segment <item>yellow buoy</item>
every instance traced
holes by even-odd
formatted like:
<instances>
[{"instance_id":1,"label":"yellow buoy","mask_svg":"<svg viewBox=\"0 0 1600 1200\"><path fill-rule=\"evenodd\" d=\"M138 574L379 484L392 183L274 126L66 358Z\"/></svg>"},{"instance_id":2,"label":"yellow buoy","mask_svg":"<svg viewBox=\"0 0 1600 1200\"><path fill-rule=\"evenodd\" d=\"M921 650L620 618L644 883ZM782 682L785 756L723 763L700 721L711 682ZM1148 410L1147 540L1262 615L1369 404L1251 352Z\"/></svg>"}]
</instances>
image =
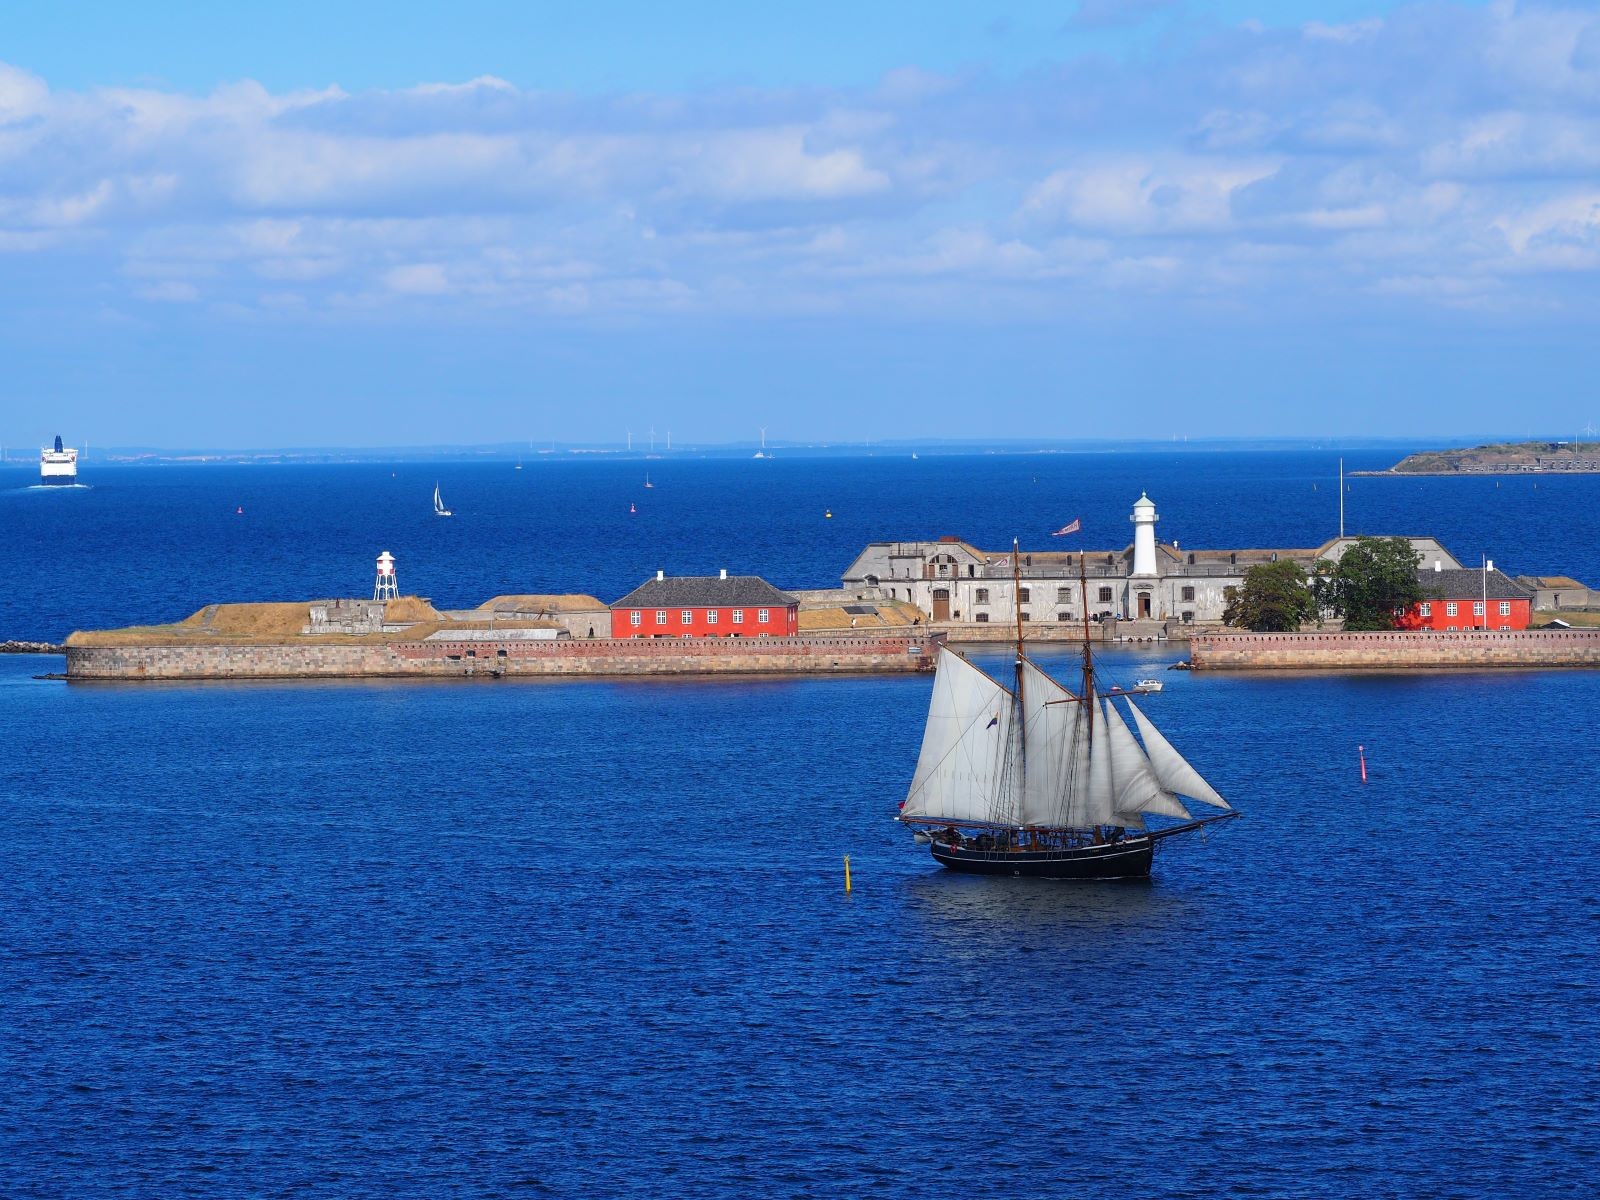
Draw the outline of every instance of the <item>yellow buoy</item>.
<instances>
[{"instance_id":1,"label":"yellow buoy","mask_svg":"<svg viewBox=\"0 0 1600 1200\"><path fill-rule=\"evenodd\" d=\"M844 855L844 866L845 894L850 894L852 890L849 855Z\"/></svg>"},{"instance_id":2,"label":"yellow buoy","mask_svg":"<svg viewBox=\"0 0 1600 1200\"><path fill-rule=\"evenodd\" d=\"M825 518L831 519L833 515L831 509L825 510Z\"/></svg>"}]
</instances>

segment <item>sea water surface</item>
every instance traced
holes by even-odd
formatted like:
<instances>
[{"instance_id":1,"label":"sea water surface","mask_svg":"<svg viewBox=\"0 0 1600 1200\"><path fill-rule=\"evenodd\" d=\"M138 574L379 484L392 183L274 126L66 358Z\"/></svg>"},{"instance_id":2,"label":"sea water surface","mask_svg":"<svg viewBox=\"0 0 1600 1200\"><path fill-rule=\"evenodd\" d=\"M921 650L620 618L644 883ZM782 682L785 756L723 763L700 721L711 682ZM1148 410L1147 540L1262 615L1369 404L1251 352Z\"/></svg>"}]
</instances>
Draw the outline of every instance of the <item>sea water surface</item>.
<instances>
[{"instance_id":1,"label":"sea water surface","mask_svg":"<svg viewBox=\"0 0 1600 1200\"><path fill-rule=\"evenodd\" d=\"M1245 815L1209 836L1164 847L1150 883L1088 886L963 877L941 872L891 819L914 764L929 692L927 678L93 685L37 680L58 658L0 658L0 880L0 1194L8 1196L301 1196L1584 1195L1600 1180L1600 1006L1596 722L1600 677L1589 672L1267 676L1170 674L1145 709ZM570 509L495 518L520 536L503 565L428 540L479 535L411 528L407 556L460 568L443 601L550 586L586 562L602 596L650 566L757 569L793 586L864 539L864 517L838 548L798 482L779 509L749 495L695 522L689 505L666 540L569 542ZM80 519L72 534L139 568L118 598L84 589L96 609L131 621L230 596L328 591L343 553L314 522L229 591L182 597L180 534L124 520L121 538ZM1261 511L1284 471L1230 491L1204 470L1149 490L1198 543L1310 544L1299 502ZM1026 509L981 464L943 464L917 529L991 538L1024 516L1116 520L1137 470L1097 510L1078 492ZM15 560L0 591L7 615L57 605L33 634L76 625L77 587ZM289 488L324 492L327 512L368 512L388 475L330 467ZM1560 543L1526 514L1503 537L1542 568L1581 571L1595 544ZM1494 523L1436 505L1387 517L1454 543ZM1105 670L1126 683L1175 657L1152 650L1107 653ZM224 474L173 470L147 485L222 498ZM208 564L239 527L193 519L192 551ZM127 506L181 513L181 495L139 498L145 476L129 473ZM267 476L262 481L245 515L276 507ZM1049 648L1040 658L1070 678L1071 652ZM228 578L208 565L188 579L194 591ZM872 496L901 496L874 475L856 484Z\"/></svg>"}]
</instances>

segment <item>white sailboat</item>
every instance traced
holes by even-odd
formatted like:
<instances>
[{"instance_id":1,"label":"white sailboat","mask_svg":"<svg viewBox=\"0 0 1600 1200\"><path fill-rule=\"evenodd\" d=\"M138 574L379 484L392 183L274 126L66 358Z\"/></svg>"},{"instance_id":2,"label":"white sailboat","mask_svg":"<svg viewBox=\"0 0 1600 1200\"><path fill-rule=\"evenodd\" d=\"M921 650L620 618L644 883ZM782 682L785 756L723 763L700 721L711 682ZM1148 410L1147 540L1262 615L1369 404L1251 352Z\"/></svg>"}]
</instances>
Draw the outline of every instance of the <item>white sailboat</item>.
<instances>
[{"instance_id":1,"label":"white sailboat","mask_svg":"<svg viewBox=\"0 0 1600 1200\"><path fill-rule=\"evenodd\" d=\"M1107 879L1149 876L1157 841L1239 816L1135 705L1128 690L1099 690L1086 627L1081 686L1075 695L1026 658L1019 619L1014 685L1007 687L941 644L927 726L914 777L897 819L916 829L941 865L963 872L1066 879ZM1183 798L1224 811L1193 818ZM1116 705L1121 699L1138 732L1137 738ZM1146 817L1170 818L1179 823L1147 826Z\"/></svg>"},{"instance_id":2,"label":"white sailboat","mask_svg":"<svg viewBox=\"0 0 1600 1200\"><path fill-rule=\"evenodd\" d=\"M434 514L439 517L449 517L453 515L452 511L445 507L442 501L439 486L437 482L433 496L433 506Z\"/></svg>"}]
</instances>

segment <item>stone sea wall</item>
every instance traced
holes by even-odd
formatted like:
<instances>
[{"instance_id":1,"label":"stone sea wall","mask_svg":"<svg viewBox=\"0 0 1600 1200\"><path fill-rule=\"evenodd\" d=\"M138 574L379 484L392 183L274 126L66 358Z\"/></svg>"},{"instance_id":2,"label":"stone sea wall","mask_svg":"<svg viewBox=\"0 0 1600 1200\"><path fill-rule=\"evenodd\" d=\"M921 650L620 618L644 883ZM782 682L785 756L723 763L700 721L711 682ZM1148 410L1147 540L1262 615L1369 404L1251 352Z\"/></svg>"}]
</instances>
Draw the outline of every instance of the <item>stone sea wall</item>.
<instances>
[{"instance_id":1,"label":"stone sea wall","mask_svg":"<svg viewBox=\"0 0 1600 1200\"><path fill-rule=\"evenodd\" d=\"M812 674L932 670L937 639L927 634L843 634L786 638L701 639L579 639L552 641L401 641L364 644L188 644L67 647L68 679L157 680L390 677L599 676L757 673Z\"/></svg>"},{"instance_id":2,"label":"stone sea wall","mask_svg":"<svg viewBox=\"0 0 1600 1200\"><path fill-rule=\"evenodd\" d=\"M1391 668L1600 667L1600 630L1534 630L1506 632L1435 632L1419 631L1287 633L1196 633L1190 644L1190 662L1195 670L1250 670L1295 669L1358 670Z\"/></svg>"}]
</instances>

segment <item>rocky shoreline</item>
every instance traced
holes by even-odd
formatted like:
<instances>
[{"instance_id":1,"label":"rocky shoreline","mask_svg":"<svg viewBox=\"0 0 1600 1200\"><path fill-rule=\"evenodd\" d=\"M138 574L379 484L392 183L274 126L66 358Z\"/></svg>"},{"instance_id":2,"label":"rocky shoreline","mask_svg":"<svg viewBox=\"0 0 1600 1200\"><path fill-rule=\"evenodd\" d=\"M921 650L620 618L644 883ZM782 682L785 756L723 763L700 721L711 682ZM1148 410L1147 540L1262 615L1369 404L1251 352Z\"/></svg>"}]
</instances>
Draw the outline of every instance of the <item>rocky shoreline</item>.
<instances>
[{"instance_id":1,"label":"rocky shoreline","mask_svg":"<svg viewBox=\"0 0 1600 1200\"><path fill-rule=\"evenodd\" d=\"M65 654L65 646L42 642L14 640L8 640L0 643L0 654Z\"/></svg>"}]
</instances>

